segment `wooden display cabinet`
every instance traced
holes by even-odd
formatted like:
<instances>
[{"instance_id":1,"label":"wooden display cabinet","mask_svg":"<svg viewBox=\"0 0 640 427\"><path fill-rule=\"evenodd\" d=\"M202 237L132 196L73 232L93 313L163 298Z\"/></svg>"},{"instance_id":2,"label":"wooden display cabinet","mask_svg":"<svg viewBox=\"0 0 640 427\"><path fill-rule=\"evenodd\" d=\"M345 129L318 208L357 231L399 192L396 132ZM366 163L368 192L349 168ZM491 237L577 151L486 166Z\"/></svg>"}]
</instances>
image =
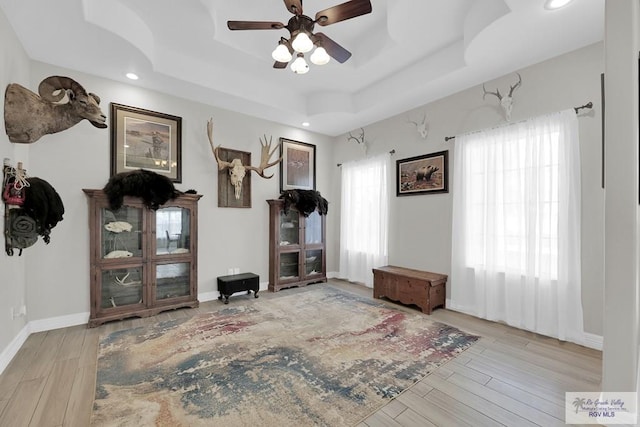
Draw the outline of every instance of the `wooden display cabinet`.
<instances>
[{"instance_id":1,"label":"wooden display cabinet","mask_svg":"<svg viewBox=\"0 0 640 427\"><path fill-rule=\"evenodd\" d=\"M326 218L315 211L305 218L292 206L285 215L283 200L278 199L266 200L269 205L269 237L269 279L268 290L274 292L284 288L299 286L305 286L311 283L326 282Z\"/></svg>"},{"instance_id":2,"label":"wooden display cabinet","mask_svg":"<svg viewBox=\"0 0 640 427\"><path fill-rule=\"evenodd\" d=\"M197 203L201 196L196 194L184 194L168 202L156 211L146 208L139 198L125 197L123 206L115 211L110 209L107 197L102 190L83 189L89 200L90 251L90 310L89 327L94 327L106 322L131 317L147 317L163 311L184 307L196 307L200 304L197 299Z\"/></svg>"}]
</instances>

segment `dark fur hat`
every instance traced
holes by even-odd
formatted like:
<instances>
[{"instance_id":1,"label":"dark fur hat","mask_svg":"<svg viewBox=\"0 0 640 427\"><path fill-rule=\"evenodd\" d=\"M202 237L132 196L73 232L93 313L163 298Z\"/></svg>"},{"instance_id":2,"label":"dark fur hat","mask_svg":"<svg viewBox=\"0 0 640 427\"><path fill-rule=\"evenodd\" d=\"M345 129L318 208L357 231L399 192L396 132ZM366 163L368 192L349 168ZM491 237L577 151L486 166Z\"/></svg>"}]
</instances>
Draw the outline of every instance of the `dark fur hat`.
<instances>
[{"instance_id":1,"label":"dark fur hat","mask_svg":"<svg viewBox=\"0 0 640 427\"><path fill-rule=\"evenodd\" d=\"M124 196L140 197L149 209L157 210L159 206L178 196L182 193L175 188L172 181L167 177L151 171L141 169L128 172L119 173L111 177L103 189L108 198L111 210L117 210L122 206Z\"/></svg>"},{"instance_id":2,"label":"dark fur hat","mask_svg":"<svg viewBox=\"0 0 640 427\"><path fill-rule=\"evenodd\" d=\"M284 212L287 213L290 207L293 206L302 214L306 217L317 209L320 215L326 215L328 212L328 201L321 196L320 192L313 190L303 190L296 189L292 190L285 190L279 198L284 200Z\"/></svg>"}]
</instances>

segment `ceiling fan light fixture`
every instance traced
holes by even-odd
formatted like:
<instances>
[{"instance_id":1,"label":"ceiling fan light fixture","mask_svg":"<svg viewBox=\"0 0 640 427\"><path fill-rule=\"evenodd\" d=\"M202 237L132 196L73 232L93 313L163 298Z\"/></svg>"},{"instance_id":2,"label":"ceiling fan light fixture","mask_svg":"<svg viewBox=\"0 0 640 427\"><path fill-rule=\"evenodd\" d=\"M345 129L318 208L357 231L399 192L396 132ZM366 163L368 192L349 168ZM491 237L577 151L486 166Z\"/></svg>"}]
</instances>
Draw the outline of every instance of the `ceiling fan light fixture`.
<instances>
[{"instance_id":1,"label":"ceiling fan light fixture","mask_svg":"<svg viewBox=\"0 0 640 427\"><path fill-rule=\"evenodd\" d=\"M283 44L279 44L272 53L272 58L276 61L280 62L287 63L292 60L292 56L287 47Z\"/></svg>"},{"instance_id":2,"label":"ceiling fan light fixture","mask_svg":"<svg viewBox=\"0 0 640 427\"><path fill-rule=\"evenodd\" d=\"M570 2L574 0L547 0L544 5L545 9L550 10L555 10L563 7L570 3Z\"/></svg>"},{"instance_id":3,"label":"ceiling fan light fixture","mask_svg":"<svg viewBox=\"0 0 640 427\"><path fill-rule=\"evenodd\" d=\"M330 57L326 51L322 46L320 46L316 48L316 49L310 57L310 60L313 64L318 65L323 65L327 64L330 60Z\"/></svg>"},{"instance_id":4,"label":"ceiling fan light fixture","mask_svg":"<svg viewBox=\"0 0 640 427\"><path fill-rule=\"evenodd\" d=\"M298 52L306 53L312 50L314 46L313 42L307 34L303 30L297 34L292 43L292 48Z\"/></svg>"},{"instance_id":5,"label":"ceiling fan light fixture","mask_svg":"<svg viewBox=\"0 0 640 427\"><path fill-rule=\"evenodd\" d=\"M294 60L290 67L293 72L297 74L304 74L308 72L309 70L309 66L305 60L303 55L302 54L298 54L298 56L295 61Z\"/></svg>"}]
</instances>

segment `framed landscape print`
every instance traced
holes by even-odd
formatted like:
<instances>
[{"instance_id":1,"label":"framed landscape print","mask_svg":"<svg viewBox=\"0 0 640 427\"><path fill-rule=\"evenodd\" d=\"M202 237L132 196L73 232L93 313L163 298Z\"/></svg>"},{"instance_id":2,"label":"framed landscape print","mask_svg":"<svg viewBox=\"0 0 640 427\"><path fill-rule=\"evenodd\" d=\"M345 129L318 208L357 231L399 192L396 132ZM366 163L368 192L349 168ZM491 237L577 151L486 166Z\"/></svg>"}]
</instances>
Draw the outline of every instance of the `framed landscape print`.
<instances>
[{"instance_id":1,"label":"framed landscape print","mask_svg":"<svg viewBox=\"0 0 640 427\"><path fill-rule=\"evenodd\" d=\"M111 107L111 176L122 172L139 169L149 170L166 176L176 183L181 183L181 117L171 115L118 104L112 102Z\"/></svg>"},{"instance_id":2,"label":"framed landscape print","mask_svg":"<svg viewBox=\"0 0 640 427\"><path fill-rule=\"evenodd\" d=\"M414 195L436 193L444 193L448 192L448 150L424 155L398 160L397 161L396 175L397 179L397 196Z\"/></svg>"},{"instance_id":3,"label":"framed landscape print","mask_svg":"<svg viewBox=\"0 0 640 427\"><path fill-rule=\"evenodd\" d=\"M315 171L316 166L315 149L315 145L300 142L284 138L280 138L280 153L282 157L282 161L280 164L280 192L293 189L316 190L315 180L316 176Z\"/></svg>"}]
</instances>

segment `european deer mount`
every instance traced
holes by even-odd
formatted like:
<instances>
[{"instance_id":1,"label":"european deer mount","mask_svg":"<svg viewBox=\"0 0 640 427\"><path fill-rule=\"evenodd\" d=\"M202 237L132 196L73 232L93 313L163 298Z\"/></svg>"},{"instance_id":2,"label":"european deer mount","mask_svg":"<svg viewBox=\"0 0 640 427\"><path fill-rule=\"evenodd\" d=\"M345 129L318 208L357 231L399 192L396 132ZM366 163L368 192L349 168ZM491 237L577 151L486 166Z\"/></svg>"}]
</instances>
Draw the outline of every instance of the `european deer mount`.
<instances>
[{"instance_id":1,"label":"european deer mount","mask_svg":"<svg viewBox=\"0 0 640 427\"><path fill-rule=\"evenodd\" d=\"M349 136L347 139L347 141L351 141L352 140L359 144L366 144L365 137L365 133L363 128L359 128L361 132L359 136L355 136L350 133L352 132L349 132Z\"/></svg>"},{"instance_id":2,"label":"european deer mount","mask_svg":"<svg viewBox=\"0 0 640 427\"><path fill-rule=\"evenodd\" d=\"M423 117L422 123L418 123L414 121L408 120L408 124L409 123L413 124L416 128L417 131L423 139L426 139L428 135L429 129L428 123L426 121L426 112Z\"/></svg>"},{"instance_id":3,"label":"european deer mount","mask_svg":"<svg viewBox=\"0 0 640 427\"><path fill-rule=\"evenodd\" d=\"M495 92L486 91L484 83L483 86L483 101L487 94L493 95L497 97L504 112L506 120L510 122L513 103L513 94L516 89L521 86L522 80L520 74L516 73L519 79L517 83L511 86L509 92L507 96L502 96L497 88Z\"/></svg>"},{"instance_id":4,"label":"european deer mount","mask_svg":"<svg viewBox=\"0 0 640 427\"><path fill-rule=\"evenodd\" d=\"M271 150L272 138L267 142L266 135L264 137L264 143L260 140L262 146L261 153L261 161L258 167L247 165L243 165L241 159L235 158L230 162L224 161L219 158L218 151L222 145L215 146L213 140L213 120L212 118L207 121L207 135L219 170L228 169L230 180L234 188L234 193L236 200L240 199L242 187L242 183L247 171L254 171L260 176L269 180L273 175L266 176L264 172L267 168L271 167L279 163L282 159L282 156L275 161L269 162L273 154L280 145L280 143Z\"/></svg>"}]
</instances>

